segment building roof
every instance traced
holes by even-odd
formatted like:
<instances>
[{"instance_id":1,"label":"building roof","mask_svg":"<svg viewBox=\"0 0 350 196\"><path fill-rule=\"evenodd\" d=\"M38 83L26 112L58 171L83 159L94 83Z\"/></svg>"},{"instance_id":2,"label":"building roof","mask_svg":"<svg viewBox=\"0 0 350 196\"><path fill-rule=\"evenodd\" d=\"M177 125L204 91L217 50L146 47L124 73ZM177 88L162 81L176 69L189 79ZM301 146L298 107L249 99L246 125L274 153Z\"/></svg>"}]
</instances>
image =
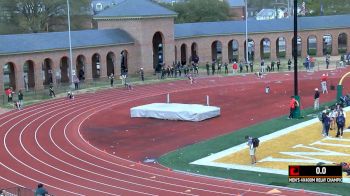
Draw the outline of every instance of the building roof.
<instances>
[{"instance_id":1,"label":"building roof","mask_svg":"<svg viewBox=\"0 0 350 196\"><path fill-rule=\"evenodd\" d=\"M174 17L178 14L177 13L166 8L156 3L149 0L125 0L117 5L117 6L112 7L109 9L105 10L98 14L94 16L94 19L108 19L129 18L139 18L162 17Z\"/></svg>"},{"instance_id":2,"label":"building roof","mask_svg":"<svg viewBox=\"0 0 350 196\"><path fill-rule=\"evenodd\" d=\"M243 0L227 0L231 8L232 7L245 7L245 1Z\"/></svg>"},{"instance_id":3,"label":"building roof","mask_svg":"<svg viewBox=\"0 0 350 196\"><path fill-rule=\"evenodd\" d=\"M0 55L11 54L15 54L28 53L49 51L62 50L69 50L69 39L68 32L52 32L50 33L37 33L27 34L5 35L0 35ZM71 32L72 42L72 48L85 48L102 46L127 44L134 43L134 39L130 35L124 31L119 29L110 29L106 30L95 30L73 31Z\"/></svg>"},{"instance_id":4,"label":"building roof","mask_svg":"<svg viewBox=\"0 0 350 196\"><path fill-rule=\"evenodd\" d=\"M185 38L189 37L208 36L222 35L243 34L245 33L245 21L223 21L219 22L209 22L193 23L175 24L175 39ZM298 17L298 29L301 31L305 30L322 29L346 28L350 28L350 20L348 20L350 15L335 15L331 16L303 17ZM293 31L293 21L290 17L289 19L279 19L259 21L254 19L248 19L248 33L255 33L278 32L284 32Z\"/></svg>"}]
</instances>

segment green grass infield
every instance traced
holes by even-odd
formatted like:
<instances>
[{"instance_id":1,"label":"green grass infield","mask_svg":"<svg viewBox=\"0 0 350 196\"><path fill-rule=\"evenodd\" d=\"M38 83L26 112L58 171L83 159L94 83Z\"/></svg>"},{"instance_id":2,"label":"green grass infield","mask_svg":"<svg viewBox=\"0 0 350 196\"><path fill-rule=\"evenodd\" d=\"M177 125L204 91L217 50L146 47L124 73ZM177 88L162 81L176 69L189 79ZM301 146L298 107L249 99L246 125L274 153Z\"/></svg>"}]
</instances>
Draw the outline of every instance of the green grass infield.
<instances>
[{"instance_id":1,"label":"green grass infield","mask_svg":"<svg viewBox=\"0 0 350 196\"><path fill-rule=\"evenodd\" d=\"M189 164L194 161L240 144L246 142L244 138L247 135L251 135L255 137L260 137L308 120L314 118L317 113L311 108L302 111L303 118L290 120L287 120L285 116L270 120L245 128L205 141L182 148L164 155L159 158L159 163L169 168L180 171L202 175L242 181L256 183L293 188L343 195L349 195L350 184L341 183L329 184L306 184L288 183L288 176L275 174L262 173L231 169L227 169L215 167L195 165ZM332 102L325 105L331 105L336 102Z\"/></svg>"}]
</instances>

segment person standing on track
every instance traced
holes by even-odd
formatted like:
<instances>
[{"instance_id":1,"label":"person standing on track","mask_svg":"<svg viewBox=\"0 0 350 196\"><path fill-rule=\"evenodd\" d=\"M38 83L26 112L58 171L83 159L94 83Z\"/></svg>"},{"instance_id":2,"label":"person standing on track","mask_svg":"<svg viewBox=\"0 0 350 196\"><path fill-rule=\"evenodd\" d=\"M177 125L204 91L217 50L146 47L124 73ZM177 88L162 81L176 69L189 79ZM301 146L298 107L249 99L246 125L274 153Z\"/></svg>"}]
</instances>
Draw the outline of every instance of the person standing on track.
<instances>
[{"instance_id":1,"label":"person standing on track","mask_svg":"<svg viewBox=\"0 0 350 196\"><path fill-rule=\"evenodd\" d=\"M318 88L315 88L314 101L314 110L318 110L319 108L319 98L320 96Z\"/></svg>"},{"instance_id":2,"label":"person standing on track","mask_svg":"<svg viewBox=\"0 0 350 196\"><path fill-rule=\"evenodd\" d=\"M327 93L328 94L327 86L328 74L323 74L321 78L321 82L322 92L323 94Z\"/></svg>"}]
</instances>

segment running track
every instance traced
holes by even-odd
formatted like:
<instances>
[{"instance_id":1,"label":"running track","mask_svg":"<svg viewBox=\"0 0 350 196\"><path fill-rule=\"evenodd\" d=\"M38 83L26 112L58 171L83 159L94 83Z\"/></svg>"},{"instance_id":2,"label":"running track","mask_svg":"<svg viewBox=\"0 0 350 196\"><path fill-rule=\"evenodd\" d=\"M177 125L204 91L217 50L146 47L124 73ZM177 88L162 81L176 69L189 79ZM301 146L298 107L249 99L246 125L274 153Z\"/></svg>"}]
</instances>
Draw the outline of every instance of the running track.
<instances>
[{"instance_id":1,"label":"running track","mask_svg":"<svg viewBox=\"0 0 350 196\"><path fill-rule=\"evenodd\" d=\"M2 140L0 148L1 161L0 166L0 187L6 188L15 186L36 187L38 182L43 182L51 194L58 195L184 195L266 195L273 187L191 175L150 166L131 160L116 156L98 149L85 140L80 131L83 123L87 123L95 116L114 107L122 106L134 101L139 101L151 97L163 95L169 92L178 92L229 86L228 81L236 80L231 78L216 78L215 81L201 78L196 85L188 85L188 81L179 81L171 84L167 83L138 87L131 91L116 89L107 90L102 93L80 95L74 100L58 99L27 107L21 111L13 111L0 115L0 136ZM283 192L275 195L321 195L318 193L306 192L283 188L277 188ZM252 84L263 81L250 76L241 80ZM280 80L290 80L284 76L279 75ZM272 77L271 80L277 79Z\"/></svg>"}]
</instances>

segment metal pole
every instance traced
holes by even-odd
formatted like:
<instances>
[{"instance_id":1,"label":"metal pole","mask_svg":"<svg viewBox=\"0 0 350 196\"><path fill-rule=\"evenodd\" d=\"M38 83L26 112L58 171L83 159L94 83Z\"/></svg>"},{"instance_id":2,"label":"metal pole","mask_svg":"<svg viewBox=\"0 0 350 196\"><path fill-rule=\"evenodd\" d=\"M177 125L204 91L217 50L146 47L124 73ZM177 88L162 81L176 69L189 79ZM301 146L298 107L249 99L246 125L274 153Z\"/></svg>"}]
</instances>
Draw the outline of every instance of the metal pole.
<instances>
[{"instance_id":1,"label":"metal pole","mask_svg":"<svg viewBox=\"0 0 350 196\"><path fill-rule=\"evenodd\" d=\"M297 0L294 0L294 12L293 10L294 18L294 37L293 44L294 48L293 52L294 62L294 95L298 96L298 65L297 60L298 54L297 41L298 37L297 20Z\"/></svg>"},{"instance_id":2,"label":"metal pole","mask_svg":"<svg viewBox=\"0 0 350 196\"><path fill-rule=\"evenodd\" d=\"M69 41L69 50L70 62L69 66L70 72L71 83L72 87L74 86L73 75L73 61L72 48L71 31L70 14L70 7L69 0L67 0L67 11L68 25Z\"/></svg>"},{"instance_id":3,"label":"metal pole","mask_svg":"<svg viewBox=\"0 0 350 196\"><path fill-rule=\"evenodd\" d=\"M295 118L300 118L301 116L301 100L299 95L298 94L298 64L297 60L298 54L297 41L298 35L297 14L298 16L297 9L297 0L294 0L294 37L293 44L294 48L293 52L294 60L294 98L299 102L299 106L295 108L294 114Z\"/></svg>"},{"instance_id":4,"label":"metal pole","mask_svg":"<svg viewBox=\"0 0 350 196\"><path fill-rule=\"evenodd\" d=\"M248 5L248 0L245 0L245 29L246 45L246 60L247 64L249 64L248 47L248 21L247 23L248 16L248 12L247 7L248 9L247 3Z\"/></svg>"}]
</instances>

